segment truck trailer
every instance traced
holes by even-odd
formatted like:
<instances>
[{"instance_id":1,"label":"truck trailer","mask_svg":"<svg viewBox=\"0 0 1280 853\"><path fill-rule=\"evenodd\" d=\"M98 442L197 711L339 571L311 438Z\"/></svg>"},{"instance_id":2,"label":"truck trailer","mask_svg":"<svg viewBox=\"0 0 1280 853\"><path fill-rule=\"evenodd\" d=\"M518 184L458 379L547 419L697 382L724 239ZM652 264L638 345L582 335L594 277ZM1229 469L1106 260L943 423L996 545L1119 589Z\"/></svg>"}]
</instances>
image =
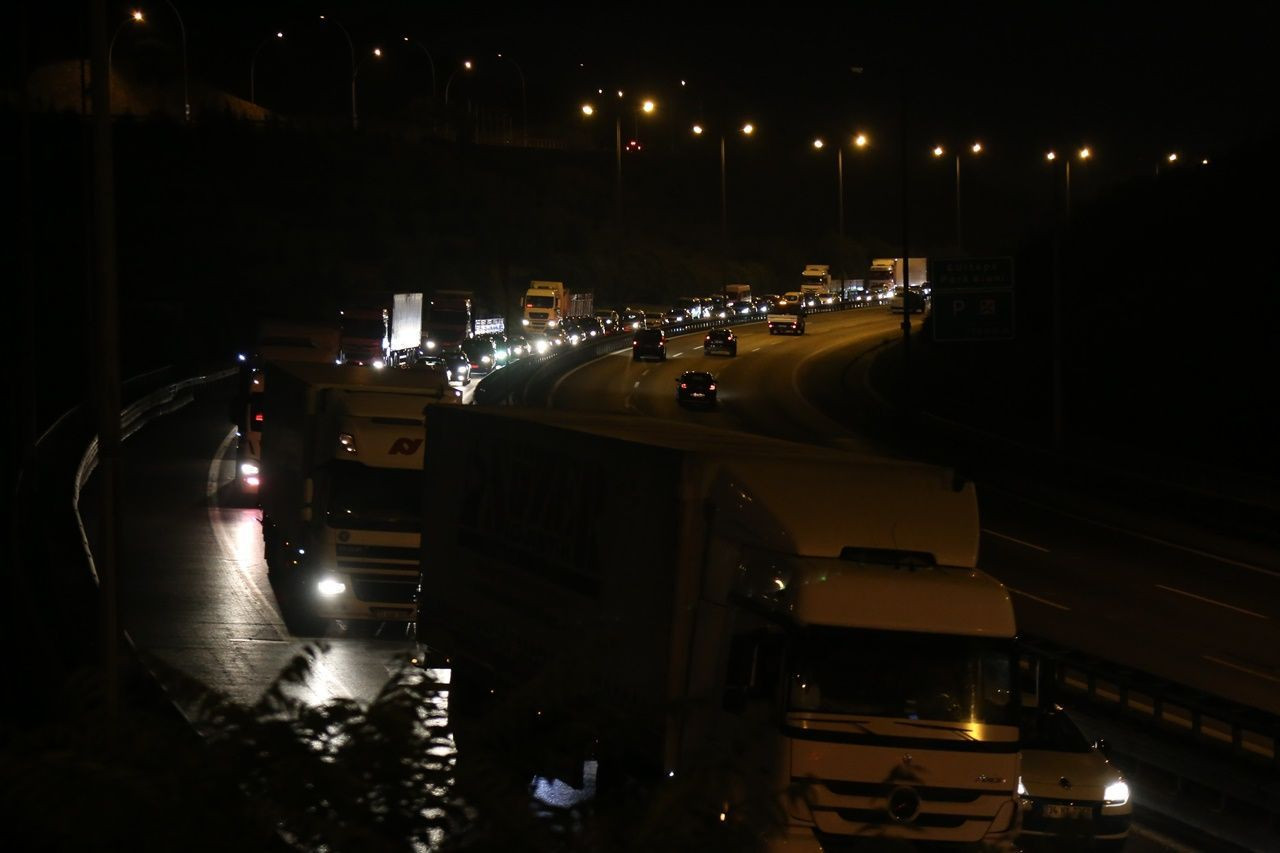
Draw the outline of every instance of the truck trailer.
<instances>
[{"instance_id":1,"label":"truck trailer","mask_svg":"<svg viewBox=\"0 0 1280 853\"><path fill-rule=\"evenodd\" d=\"M331 364L267 362L265 379L261 498L264 546L269 576L290 626L299 633L319 633L331 619L413 621L419 572L422 467L424 455L423 409L434 404L459 404L461 394L434 371L372 371Z\"/></svg>"},{"instance_id":2,"label":"truck trailer","mask_svg":"<svg viewBox=\"0 0 1280 853\"><path fill-rule=\"evenodd\" d=\"M449 658L451 721L458 736L458 761L466 761L469 715L488 697L532 696L539 718L570 716L558 733L581 738L582 755L596 757L600 780L624 775L653 791L675 776L702 779L704 748L723 731L748 730L731 762L765 787L764 802L777 803L786 823L770 841L772 850L843 849L868 837L962 844L1006 841L1015 828L1019 757L1011 601L1003 585L976 569L980 527L974 486L937 467L847 454L706 427L591 413L432 407L426 417L422 587L431 591L419 605L419 639ZM753 821L760 803L729 784L706 821ZM588 707L609 706L623 722L606 728L575 721L568 695ZM570 670L577 693L558 688L557 669ZM540 741L512 735L505 744Z\"/></svg>"}]
</instances>

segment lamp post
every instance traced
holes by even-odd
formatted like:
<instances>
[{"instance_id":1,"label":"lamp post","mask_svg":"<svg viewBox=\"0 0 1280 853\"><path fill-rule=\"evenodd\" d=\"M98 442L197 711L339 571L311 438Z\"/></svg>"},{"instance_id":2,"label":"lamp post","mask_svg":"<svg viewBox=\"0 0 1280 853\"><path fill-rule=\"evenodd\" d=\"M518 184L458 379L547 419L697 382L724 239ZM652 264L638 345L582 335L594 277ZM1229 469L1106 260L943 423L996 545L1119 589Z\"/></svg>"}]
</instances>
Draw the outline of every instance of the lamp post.
<instances>
[{"instance_id":1,"label":"lamp post","mask_svg":"<svg viewBox=\"0 0 1280 853\"><path fill-rule=\"evenodd\" d=\"M498 59L504 59L512 64L516 69L520 79L521 87L522 109L522 142L526 147L528 142L527 109L527 103L525 79L520 65L512 58L501 53L497 53Z\"/></svg>"},{"instance_id":2,"label":"lamp post","mask_svg":"<svg viewBox=\"0 0 1280 853\"><path fill-rule=\"evenodd\" d=\"M837 149L837 195L838 227L837 236L842 239L845 233L844 208L843 145L839 145ZM869 138L863 133L856 133L852 140L854 147L860 150L866 147ZM825 146L825 141L820 138L815 138L812 143L815 150L822 150Z\"/></svg>"},{"instance_id":3,"label":"lamp post","mask_svg":"<svg viewBox=\"0 0 1280 853\"><path fill-rule=\"evenodd\" d=\"M260 52L265 45L273 39L280 40L284 38L283 32L278 31L272 36L268 36L261 41L252 55L250 67L250 102L256 105L255 75L256 61Z\"/></svg>"},{"instance_id":4,"label":"lamp post","mask_svg":"<svg viewBox=\"0 0 1280 853\"><path fill-rule=\"evenodd\" d=\"M462 64L450 74L449 78L447 78L446 85L444 91L444 102L447 107L449 101L449 95L451 84L454 78L459 71L465 71L470 72L473 68L473 64L471 60L464 60Z\"/></svg>"},{"instance_id":5,"label":"lamp post","mask_svg":"<svg viewBox=\"0 0 1280 853\"><path fill-rule=\"evenodd\" d=\"M431 100L434 102L436 88L436 72L433 58L429 50L418 39L412 39L408 36L402 36L402 40L419 48L427 56L431 73Z\"/></svg>"},{"instance_id":6,"label":"lamp post","mask_svg":"<svg viewBox=\"0 0 1280 853\"><path fill-rule=\"evenodd\" d=\"M339 21L330 19L325 15L320 15L319 19L324 22L331 23L339 29L347 40L349 48L351 69L351 117L353 130L358 129L358 120L356 86L356 80L358 69L353 42L349 32Z\"/></svg>"},{"instance_id":7,"label":"lamp post","mask_svg":"<svg viewBox=\"0 0 1280 853\"><path fill-rule=\"evenodd\" d=\"M1060 158L1054 150L1046 152L1046 161L1050 164L1053 177L1053 193L1054 211L1052 250L1051 303L1051 398L1052 446L1055 452L1061 452L1064 446L1065 436L1064 413L1062 285L1061 260L1063 233L1069 225L1070 215L1070 192L1071 156ZM1079 149L1075 154L1081 162L1089 160L1093 155L1092 149L1086 146ZM1060 185L1056 176L1056 162L1059 158L1063 160L1064 179Z\"/></svg>"},{"instance_id":8,"label":"lamp post","mask_svg":"<svg viewBox=\"0 0 1280 853\"><path fill-rule=\"evenodd\" d=\"M617 220L621 225L623 213L622 192L622 182L621 105L615 112L615 203ZM640 104L637 110L651 116L656 110L656 103L650 99L645 99ZM590 103L584 103L581 107L581 111L584 117L591 118L598 112L594 105ZM619 100L623 99L625 93L619 89L617 95Z\"/></svg>"},{"instance_id":9,"label":"lamp post","mask_svg":"<svg viewBox=\"0 0 1280 853\"><path fill-rule=\"evenodd\" d=\"M963 250L962 206L961 201L961 152L957 149L954 159L955 173L955 230L958 249ZM976 141L969 146L970 152L976 156L984 150L980 142ZM941 158L945 153L943 146L937 145L932 149L932 153L935 158Z\"/></svg>"},{"instance_id":10,"label":"lamp post","mask_svg":"<svg viewBox=\"0 0 1280 853\"><path fill-rule=\"evenodd\" d=\"M133 10L126 18L119 23L115 30L108 46L107 61L108 75L111 71L113 58L114 45L122 30L130 23L145 23L145 18L144 13L140 10Z\"/></svg>"},{"instance_id":11,"label":"lamp post","mask_svg":"<svg viewBox=\"0 0 1280 853\"><path fill-rule=\"evenodd\" d=\"M722 279L727 275L727 261L729 246L729 234L727 222L727 191L726 168L726 138L722 127L719 137L720 195L722 242ZM739 130L741 134L748 137L752 135L756 128L751 122L745 122ZM700 124L694 124L691 129L695 136L700 136L705 132L705 128Z\"/></svg>"},{"instance_id":12,"label":"lamp post","mask_svg":"<svg viewBox=\"0 0 1280 853\"><path fill-rule=\"evenodd\" d=\"M183 19L175 5L169 0L164 0L175 15L179 23L180 28L182 55L184 113L184 122L190 123L191 116L188 81L187 42Z\"/></svg>"}]
</instances>

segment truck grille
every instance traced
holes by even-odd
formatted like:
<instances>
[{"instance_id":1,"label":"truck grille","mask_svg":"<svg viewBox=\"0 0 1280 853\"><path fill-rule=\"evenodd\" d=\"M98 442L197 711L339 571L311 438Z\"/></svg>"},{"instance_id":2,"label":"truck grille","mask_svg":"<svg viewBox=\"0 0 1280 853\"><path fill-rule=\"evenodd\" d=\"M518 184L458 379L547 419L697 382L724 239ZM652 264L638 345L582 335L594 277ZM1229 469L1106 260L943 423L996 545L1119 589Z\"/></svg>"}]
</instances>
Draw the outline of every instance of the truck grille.
<instances>
[{"instance_id":1,"label":"truck grille","mask_svg":"<svg viewBox=\"0 0 1280 853\"><path fill-rule=\"evenodd\" d=\"M396 560L417 563L419 559L419 548L412 547L354 544L346 544L338 543L336 547L336 557L341 558L354 558Z\"/></svg>"},{"instance_id":2,"label":"truck grille","mask_svg":"<svg viewBox=\"0 0 1280 853\"><path fill-rule=\"evenodd\" d=\"M352 579L354 596L361 601L412 604L416 599L417 581L406 580L366 579L357 577Z\"/></svg>"}]
</instances>

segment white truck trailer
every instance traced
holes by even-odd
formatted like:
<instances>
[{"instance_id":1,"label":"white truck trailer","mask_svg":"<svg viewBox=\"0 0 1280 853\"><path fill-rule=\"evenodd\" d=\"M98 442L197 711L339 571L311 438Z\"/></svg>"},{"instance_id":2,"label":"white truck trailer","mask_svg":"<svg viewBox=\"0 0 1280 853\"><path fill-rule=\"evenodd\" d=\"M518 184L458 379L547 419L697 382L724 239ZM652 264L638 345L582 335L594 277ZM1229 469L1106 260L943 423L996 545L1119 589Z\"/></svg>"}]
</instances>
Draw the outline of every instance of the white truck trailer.
<instances>
[{"instance_id":1,"label":"white truck trailer","mask_svg":"<svg viewBox=\"0 0 1280 853\"><path fill-rule=\"evenodd\" d=\"M844 849L868 838L963 844L1006 840L1015 827L1019 757L1011 601L1003 585L976 569L980 525L974 487L933 466L861 457L706 427L589 413L435 407L427 411L422 586L431 591L419 607L419 639L450 657L450 712L465 762L470 714L489 696L533 696L539 721L565 713L565 695L614 708L626 723L594 729L570 719L554 731L575 733L611 773L659 786L672 775L714 780L699 755L720 731L749 731L734 761L786 817L771 843L774 850ZM730 783L711 792L695 787L716 802L707 822L752 821L764 807ZM566 692L553 673L567 661L574 689ZM512 733L503 743L540 743L543 738Z\"/></svg>"}]
</instances>

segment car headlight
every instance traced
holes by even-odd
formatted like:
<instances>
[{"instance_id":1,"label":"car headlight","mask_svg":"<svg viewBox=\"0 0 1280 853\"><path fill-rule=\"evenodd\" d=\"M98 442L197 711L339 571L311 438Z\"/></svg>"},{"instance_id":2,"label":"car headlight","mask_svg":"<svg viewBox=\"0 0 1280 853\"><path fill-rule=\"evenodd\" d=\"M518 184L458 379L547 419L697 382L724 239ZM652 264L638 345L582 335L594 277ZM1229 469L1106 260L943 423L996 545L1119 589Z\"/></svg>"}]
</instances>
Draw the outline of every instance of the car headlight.
<instances>
[{"instance_id":1,"label":"car headlight","mask_svg":"<svg viewBox=\"0 0 1280 853\"><path fill-rule=\"evenodd\" d=\"M536 345L536 351L540 354L545 354L548 348L548 344L544 341L539 341Z\"/></svg>"},{"instance_id":2,"label":"car headlight","mask_svg":"<svg viewBox=\"0 0 1280 853\"><path fill-rule=\"evenodd\" d=\"M429 350L434 350L437 346L436 342L432 340L428 340L426 343L426 348Z\"/></svg>"},{"instance_id":3,"label":"car headlight","mask_svg":"<svg viewBox=\"0 0 1280 853\"><path fill-rule=\"evenodd\" d=\"M385 366L385 362L381 360L376 360L372 362L372 366L376 369L383 369Z\"/></svg>"},{"instance_id":4,"label":"car headlight","mask_svg":"<svg viewBox=\"0 0 1280 853\"><path fill-rule=\"evenodd\" d=\"M481 357L481 362L485 364L489 364L492 360L489 355L485 355Z\"/></svg>"},{"instance_id":5,"label":"car headlight","mask_svg":"<svg viewBox=\"0 0 1280 853\"><path fill-rule=\"evenodd\" d=\"M255 476L260 473L260 469L257 464L250 462L242 462L240 468L241 474L248 476Z\"/></svg>"},{"instance_id":6,"label":"car headlight","mask_svg":"<svg viewBox=\"0 0 1280 853\"><path fill-rule=\"evenodd\" d=\"M1129 785L1123 780L1117 780L1106 787L1104 793L1104 801L1109 805L1122 805L1128 802L1130 794Z\"/></svg>"},{"instance_id":7,"label":"car headlight","mask_svg":"<svg viewBox=\"0 0 1280 853\"><path fill-rule=\"evenodd\" d=\"M325 578L318 582L317 589L320 594L326 596L335 596L343 594L346 590L346 584L333 578Z\"/></svg>"},{"instance_id":8,"label":"car headlight","mask_svg":"<svg viewBox=\"0 0 1280 853\"><path fill-rule=\"evenodd\" d=\"M1018 796L1023 797L1027 796L1028 794L1027 790L1024 784L1021 776L1019 775L1017 785L1017 792Z\"/></svg>"}]
</instances>

